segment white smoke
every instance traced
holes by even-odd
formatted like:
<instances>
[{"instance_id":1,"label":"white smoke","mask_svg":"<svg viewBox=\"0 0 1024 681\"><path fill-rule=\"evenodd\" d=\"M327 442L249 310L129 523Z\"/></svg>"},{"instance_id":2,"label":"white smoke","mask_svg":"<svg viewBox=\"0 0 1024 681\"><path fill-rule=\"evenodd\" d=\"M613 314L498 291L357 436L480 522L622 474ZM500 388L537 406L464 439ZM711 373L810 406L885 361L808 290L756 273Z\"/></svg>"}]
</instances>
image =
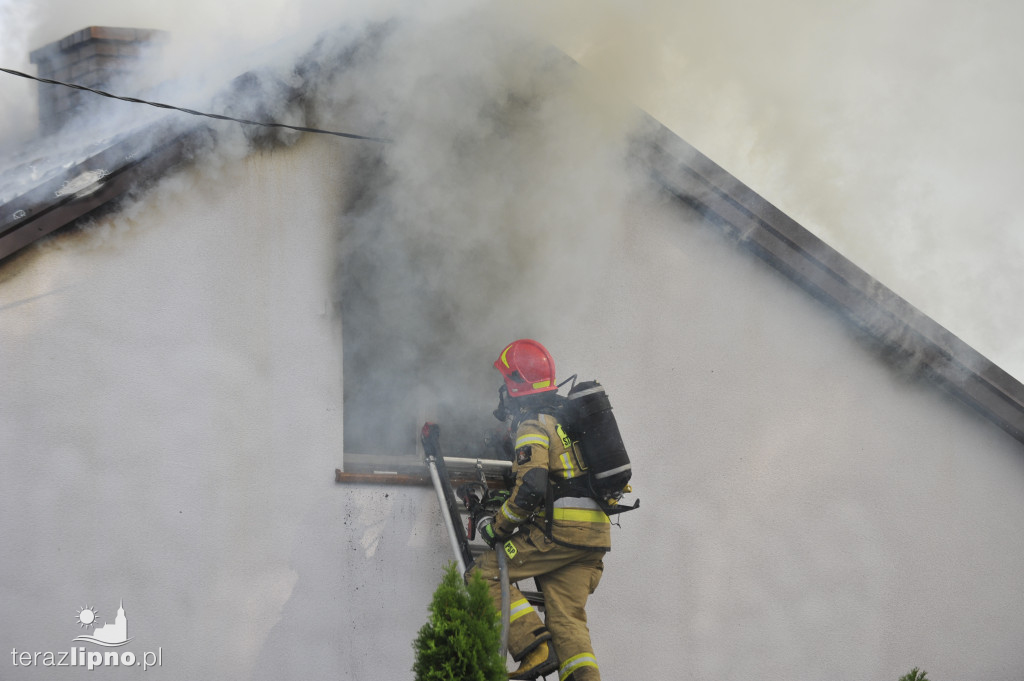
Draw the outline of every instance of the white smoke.
<instances>
[{"instance_id":1,"label":"white smoke","mask_svg":"<svg viewBox=\"0 0 1024 681\"><path fill-rule=\"evenodd\" d=\"M1024 18L1020 4L1000 1L979 7L953 2L816 2L800 0L769 4L731 1L699 4L642 3L631 10L628 28L638 24L651 28L650 43L576 40L569 45L585 65L597 68L620 57L630 62L638 45L646 77L632 82L630 94L653 115L853 261L1011 373L1024 377L1024 322L1010 311L1021 295L1020 261L1024 253L1020 215L1009 202L1024 178L1024 132L1018 122L1024 113L1024 68L1015 31Z\"/></svg>"},{"instance_id":2,"label":"white smoke","mask_svg":"<svg viewBox=\"0 0 1024 681\"><path fill-rule=\"evenodd\" d=\"M146 77L151 82L166 78L155 99L236 115L391 137L394 144L366 149L367 160L379 153L379 173L366 179L370 200L348 210L341 223L339 300L350 323L366 314L375 332L345 342L350 381L364 363L381 390L366 407L373 413L403 412L424 388L441 407L464 412L465 400L493 399L494 379L478 370L508 339L571 324L588 305L587 287L609 268L613 252L607 240L618 231L631 184L624 160L627 136L635 113L628 102L582 70L529 28L532 18L520 8L455 1L428 10L394 5L397 21L379 7L307 15L301 6L268 4L234 24L203 13L165 25L129 13L115 19L97 7L97 20L80 20L86 24L125 24L169 30L173 39ZM247 153L252 129L215 123L217 153L204 157L209 166ZM217 88L242 72L256 74L239 89L213 96ZM289 104L288 87L305 89L307 113ZM94 135L95 118L75 130ZM359 284L372 295L358 299ZM384 440L384 452L401 448ZM266 34L277 23L280 33Z\"/></svg>"},{"instance_id":3,"label":"white smoke","mask_svg":"<svg viewBox=\"0 0 1024 681\"><path fill-rule=\"evenodd\" d=\"M4 38L0 43L0 62L3 66L24 72L32 72L28 53L36 46L29 40L35 29L36 15L32 4L15 0L0 0L0 33ZM3 74L4 78L0 86L0 152L9 144L25 139L36 126L36 93L34 85L28 81Z\"/></svg>"},{"instance_id":4,"label":"white smoke","mask_svg":"<svg viewBox=\"0 0 1024 681\"><path fill-rule=\"evenodd\" d=\"M866 270L1013 374L1024 375L1024 321L1008 313L1020 295L1021 220L1008 201L1024 176L1024 133L1018 123L1024 108L1024 68L1014 30L1023 20L1020 4L1004 1L977 7L949 1L835 2L825 5L808 0L763 4L731 0L715 3L621 2L487 3L488 9L563 49L601 79L601 86L637 103ZM4 62L31 71L25 53L90 24L165 29L175 36L163 65L166 72L238 71L239 62L286 36L307 36L342 22L361 24L412 11L413 3L348 3L330 6L312 2L209 3L45 2L0 2ZM35 115L34 86L6 75L0 81L4 112L0 121L0 140L20 139ZM466 0L418 10L421 19L437 22L481 4ZM377 83L378 90L393 89L401 83Z\"/></svg>"},{"instance_id":5,"label":"white smoke","mask_svg":"<svg viewBox=\"0 0 1024 681\"><path fill-rule=\"evenodd\" d=\"M400 443L379 440L395 414L413 410L417 388L426 390L432 403L464 415L481 399L494 399L495 377L481 371L509 338L547 334L578 322L587 304L587 286L604 276L614 257L608 241L619 230L631 184L624 162L630 110L613 102L571 61L498 10L466 6L442 17L406 17L390 27L324 90L337 96L321 105L334 126L383 124L394 142L382 149L376 172L367 172L367 189L343 220L339 274L339 300L347 328L374 331L345 338L346 382L355 381L346 392L365 403L347 422L368 423L384 451L402 450Z\"/></svg>"}]
</instances>

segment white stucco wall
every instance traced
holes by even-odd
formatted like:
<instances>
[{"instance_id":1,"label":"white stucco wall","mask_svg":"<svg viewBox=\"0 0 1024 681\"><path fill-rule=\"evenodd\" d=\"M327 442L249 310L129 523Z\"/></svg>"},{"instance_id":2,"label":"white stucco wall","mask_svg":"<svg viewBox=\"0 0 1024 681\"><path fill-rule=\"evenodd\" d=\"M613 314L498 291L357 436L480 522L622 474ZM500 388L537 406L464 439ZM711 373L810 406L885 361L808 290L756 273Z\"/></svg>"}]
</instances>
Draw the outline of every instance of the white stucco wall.
<instances>
[{"instance_id":1,"label":"white stucco wall","mask_svg":"<svg viewBox=\"0 0 1024 681\"><path fill-rule=\"evenodd\" d=\"M1015 567L1024 552L1024 460L1021 445L931 387L897 375L856 342L833 314L752 258L739 254L711 231L678 222L670 209L637 208L630 221L636 239L623 239L631 266L613 274L595 314L605 334L584 335L552 349L573 363L566 371L601 372L636 461L635 485L646 509L626 518L602 588L622 595L622 603L597 598L591 613L614 677L628 677L638 659L645 675L702 679L894 679L916 666L930 670L930 678L1020 678L1024 663L1018 644L1024 634L1024 582ZM630 612L628 634L607 625L623 612Z\"/></svg>"},{"instance_id":2,"label":"white stucco wall","mask_svg":"<svg viewBox=\"0 0 1024 681\"><path fill-rule=\"evenodd\" d=\"M449 552L431 489L336 486L332 471L342 463L341 333L329 307L347 142L304 140L295 147L175 175L139 203L84 234L60 237L0 273L0 405L0 532L4 546L0 567L0 642L20 651L65 651L81 630L74 615L87 604L110 618L123 598L134 651L162 650L162 664L145 678L300 679L411 679L412 642ZM609 391L632 455L641 510L624 516L588 614L605 678L762 679L893 679L919 665L934 679L1016 680L1024 668L1024 576L1024 453L1020 444L933 389L899 377L855 341L832 313L663 198L640 192L627 203L609 249L615 255L576 305L537 307L530 323L557 358L560 376L597 377ZM2 659L2 678L53 678L77 674L17 667ZM499 349L512 327L485 332L478 342ZM125 670L93 670L93 678L126 678Z\"/></svg>"}]
</instances>

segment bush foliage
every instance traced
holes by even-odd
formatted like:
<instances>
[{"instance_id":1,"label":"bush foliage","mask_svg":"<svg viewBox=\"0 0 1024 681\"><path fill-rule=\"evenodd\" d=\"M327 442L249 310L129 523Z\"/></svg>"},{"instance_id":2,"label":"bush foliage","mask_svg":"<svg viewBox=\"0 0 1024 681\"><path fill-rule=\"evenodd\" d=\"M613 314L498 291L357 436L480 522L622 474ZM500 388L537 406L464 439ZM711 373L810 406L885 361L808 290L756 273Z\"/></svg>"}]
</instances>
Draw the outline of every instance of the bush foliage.
<instances>
[{"instance_id":1,"label":"bush foliage","mask_svg":"<svg viewBox=\"0 0 1024 681\"><path fill-rule=\"evenodd\" d=\"M416 681L507 681L505 662L500 655L501 629L500 616L483 579L475 572L467 585L458 573L454 563L448 565L429 607L430 617L419 631L413 645L415 652L414 672Z\"/></svg>"}]
</instances>

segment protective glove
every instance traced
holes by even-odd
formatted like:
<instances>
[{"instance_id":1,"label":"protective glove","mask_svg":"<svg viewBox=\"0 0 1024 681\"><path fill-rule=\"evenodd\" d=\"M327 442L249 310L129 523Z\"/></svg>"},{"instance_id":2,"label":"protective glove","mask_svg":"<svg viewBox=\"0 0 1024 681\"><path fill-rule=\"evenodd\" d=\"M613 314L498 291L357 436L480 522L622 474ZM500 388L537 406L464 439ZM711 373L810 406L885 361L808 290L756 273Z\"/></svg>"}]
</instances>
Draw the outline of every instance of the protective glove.
<instances>
[{"instance_id":1,"label":"protective glove","mask_svg":"<svg viewBox=\"0 0 1024 681\"><path fill-rule=\"evenodd\" d=\"M506 500L510 497L511 491L507 489L502 489L498 490L491 490L485 501L485 505L492 508L497 508L503 505Z\"/></svg>"},{"instance_id":2,"label":"protective glove","mask_svg":"<svg viewBox=\"0 0 1024 681\"><path fill-rule=\"evenodd\" d=\"M510 535L506 535L498 531L494 522L493 516L485 516L478 521L477 529L477 533L492 550L498 544L502 544L509 539Z\"/></svg>"}]
</instances>

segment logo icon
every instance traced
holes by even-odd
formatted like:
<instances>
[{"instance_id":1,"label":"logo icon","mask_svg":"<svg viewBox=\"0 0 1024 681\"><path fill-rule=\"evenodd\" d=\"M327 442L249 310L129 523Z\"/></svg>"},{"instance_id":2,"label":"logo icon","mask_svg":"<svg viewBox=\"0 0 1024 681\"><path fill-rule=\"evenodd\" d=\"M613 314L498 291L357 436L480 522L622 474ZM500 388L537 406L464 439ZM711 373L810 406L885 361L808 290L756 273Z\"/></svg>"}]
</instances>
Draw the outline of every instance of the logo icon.
<instances>
[{"instance_id":1,"label":"logo icon","mask_svg":"<svg viewBox=\"0 0 1024 681\"><path fill-rule=\"evenodd\" d=\"M127 633L127 621L122 600L119 606L114 622L105 624L99 628L94 628L91 635L85 634L76 637L72 641L83 641L107 647L115 647L123 645L132 640ZM82 628L95 627L99 614L95 608L87 606L79 610L76 618Z\"/></svg>"}]
</instances>

